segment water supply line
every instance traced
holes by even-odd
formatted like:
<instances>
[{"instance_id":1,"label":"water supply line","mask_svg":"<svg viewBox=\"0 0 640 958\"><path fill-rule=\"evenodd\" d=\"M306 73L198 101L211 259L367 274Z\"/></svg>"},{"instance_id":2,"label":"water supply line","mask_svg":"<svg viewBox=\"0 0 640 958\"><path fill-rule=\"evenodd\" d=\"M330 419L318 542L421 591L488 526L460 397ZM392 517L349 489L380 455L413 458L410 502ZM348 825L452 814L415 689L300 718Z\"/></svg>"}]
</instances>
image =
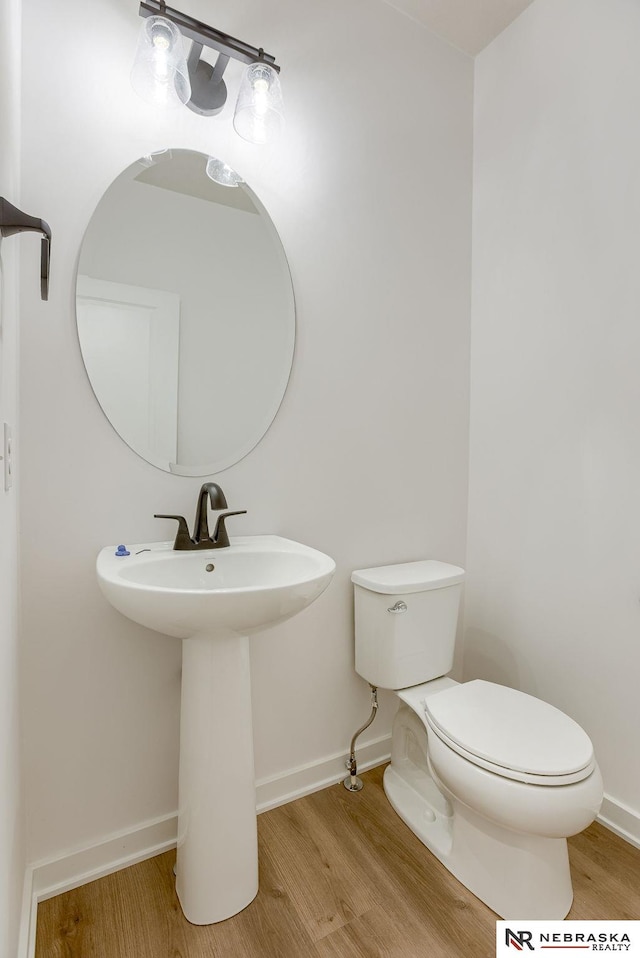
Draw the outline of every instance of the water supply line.
<instances>
[{"instance_id":1,"label":"water supply line","mask_svg":"<svg viewBox=\"0 0 640 958\"><path fill-rule=\"evenodd\" d=\"M363 787L363 782L357 775L357 765L355 753L355 744L358 737L371 725L375 718L378 708L377 691L377 687L370 684L372 710L369 718L366 723L359 728L352 737L350 748L350 754L346 764L349 774L343 781L344 787L348 790L352 792L360 791Z\"/></svg>"}]
</instances>

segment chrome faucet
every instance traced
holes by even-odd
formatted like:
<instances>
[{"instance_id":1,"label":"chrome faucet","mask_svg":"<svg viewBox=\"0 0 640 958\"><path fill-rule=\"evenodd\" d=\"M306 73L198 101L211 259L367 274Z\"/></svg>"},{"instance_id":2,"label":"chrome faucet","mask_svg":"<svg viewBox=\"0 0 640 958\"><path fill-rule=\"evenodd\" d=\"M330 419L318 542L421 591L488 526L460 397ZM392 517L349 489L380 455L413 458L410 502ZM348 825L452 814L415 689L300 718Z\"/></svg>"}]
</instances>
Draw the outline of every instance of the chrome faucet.
<instances>
[{"instance_id":1,"label":"chrome faucet","mask_svg":"<svg viewBox=\"0 0 640 958\"><path fill-rule=\"evenodd\" d=\"M194 523L194 535L190 536L187 523L184 517L177 515L155 514L154 518L170 518L178 521L178 530L173 548L180 551L224 548L230 545L225 523L229 516L245 514L247 510L224 511L218 516L213 534L210 534L208 522L208 505L214 510L227 510L227 502L223 491L217 483L209 482L202 485L199 493Z\"/></svg>"}]
</instances>

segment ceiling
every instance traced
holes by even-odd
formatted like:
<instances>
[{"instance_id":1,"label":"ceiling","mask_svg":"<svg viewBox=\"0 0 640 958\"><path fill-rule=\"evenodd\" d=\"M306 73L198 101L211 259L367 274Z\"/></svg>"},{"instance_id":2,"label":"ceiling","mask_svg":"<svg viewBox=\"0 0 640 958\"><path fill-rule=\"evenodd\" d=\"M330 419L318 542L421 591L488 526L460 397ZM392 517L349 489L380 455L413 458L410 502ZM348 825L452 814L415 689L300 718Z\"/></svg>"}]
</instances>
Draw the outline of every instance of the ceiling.
<instances>
[{"instance_id":1,"label":"ceiling","mask_svg":"<svg viewBox=\"0 0 640 958\"><path fill-rule=\"evenodd\" d=\"M473 56L483 49L531 4L534 0L385 0L389 5L428 27L444 39L465 52Z\"/></svg>"}]
</instances>

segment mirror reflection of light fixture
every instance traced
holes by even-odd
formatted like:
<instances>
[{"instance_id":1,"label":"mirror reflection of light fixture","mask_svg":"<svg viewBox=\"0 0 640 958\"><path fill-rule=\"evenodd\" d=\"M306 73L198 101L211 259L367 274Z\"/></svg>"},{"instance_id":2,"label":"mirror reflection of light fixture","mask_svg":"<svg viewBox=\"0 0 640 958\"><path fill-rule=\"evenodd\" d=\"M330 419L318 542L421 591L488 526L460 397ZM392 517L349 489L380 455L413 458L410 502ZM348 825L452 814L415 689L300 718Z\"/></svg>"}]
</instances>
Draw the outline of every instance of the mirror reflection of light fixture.
<instances>
[{"instance_id":1,"label":"mirror reflection of light fixture","mask_svg":"<svg viewBox=\"0 0 640 958\"><path fill-rule=\"evenodd\" d=\"M206 175L215 182L223 186L230 187L237 187L244 181L236 171L231 167L218 158L209 156L206 166Z\"/></svg>"},{"instance_id":2,"label":"mirror reflection of light fixture","mask_svg":"<svg viewBox=\"0 0 640 958\"><path fill-rule=\"evenodd\" d=\"M280 131L283 124L282 98L278 74L280 70L273 56L202 23L166 5L165 0L141 0L139 13L144 19L131 79L135 90L144 98L160 105L184 104L199 115L210 116L220 113L226 101L227 91L223 75L230 58L249 64L240 92L234 118L234 126L239 135L253 143L265 143ZM203 45L218 52L214 66L201 58ZM182 37L192 41L186 62L182 48Z\"/></svg>"}]
</instances>

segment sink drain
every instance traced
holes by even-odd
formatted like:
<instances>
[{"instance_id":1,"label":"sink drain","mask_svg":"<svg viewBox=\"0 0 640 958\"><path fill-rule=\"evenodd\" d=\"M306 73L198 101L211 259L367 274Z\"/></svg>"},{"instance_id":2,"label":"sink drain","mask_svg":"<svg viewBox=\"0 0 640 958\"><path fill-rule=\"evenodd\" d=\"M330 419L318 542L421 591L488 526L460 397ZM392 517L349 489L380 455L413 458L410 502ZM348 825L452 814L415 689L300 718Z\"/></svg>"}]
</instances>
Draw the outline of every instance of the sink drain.
<instances>
[{"instance_id":1,"label":"sink drain","mask_svg":"<svg viewBox=\"0 0 640 958\"><path fill-rule=\"evenodd\" d=\"M214 571L215 567L214 564L210 563L208 563L205 568L207 572L211 572Z\"/></svg>"}]
</instances>

